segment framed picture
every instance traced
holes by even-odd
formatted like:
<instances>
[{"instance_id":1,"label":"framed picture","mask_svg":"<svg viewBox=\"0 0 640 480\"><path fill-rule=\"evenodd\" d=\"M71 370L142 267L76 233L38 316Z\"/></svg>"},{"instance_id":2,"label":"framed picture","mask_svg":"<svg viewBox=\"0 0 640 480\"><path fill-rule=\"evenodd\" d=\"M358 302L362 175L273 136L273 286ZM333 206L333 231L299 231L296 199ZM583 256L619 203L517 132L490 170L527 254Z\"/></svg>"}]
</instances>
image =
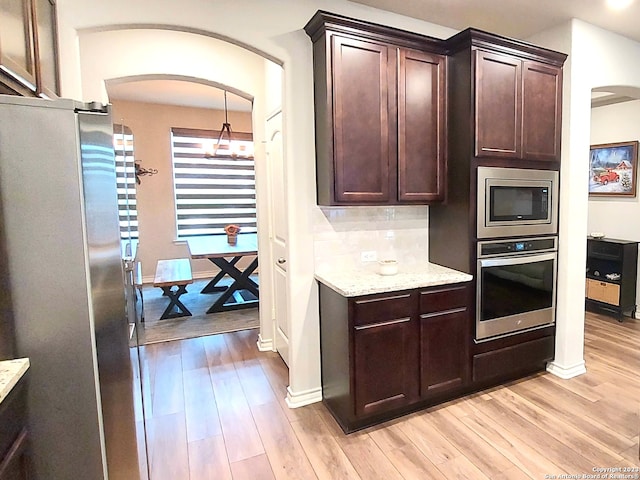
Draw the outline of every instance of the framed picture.
<instances>
[{"instance_id":1,"label":"framed picture","mask_svg":"<svg viewBox=\"0 0 640 480\"><path fill-rule=\"evenodd\" d=\"M638 154L638 141L591 145L589 165L590 170L589 183L589 196L621 196L636 197L636 174Z\"/></svg>"}]
</instances>

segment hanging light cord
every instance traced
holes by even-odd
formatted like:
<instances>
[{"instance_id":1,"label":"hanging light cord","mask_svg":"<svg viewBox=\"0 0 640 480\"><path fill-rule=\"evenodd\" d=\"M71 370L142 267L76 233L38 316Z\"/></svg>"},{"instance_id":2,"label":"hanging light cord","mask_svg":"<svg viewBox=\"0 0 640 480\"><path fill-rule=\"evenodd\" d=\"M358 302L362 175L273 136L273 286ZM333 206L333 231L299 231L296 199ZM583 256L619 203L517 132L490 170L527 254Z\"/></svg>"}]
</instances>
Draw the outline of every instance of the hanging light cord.
<instances>
[{"instance_id":1,"label":"hanging light cord","mask_svg":"<svg viewBox=\"0 0 640 480\"><path fill-rule=\"evenodd\" d=\"M223 136L225 131L227 132L229 146L231 146L231 126L228 121L227 98L227 92L228 91L224 90L224 99L225 117L225 121L220 132L214 151L214 156L217 155L218 149Z\"/></svg>"}]
</instances>

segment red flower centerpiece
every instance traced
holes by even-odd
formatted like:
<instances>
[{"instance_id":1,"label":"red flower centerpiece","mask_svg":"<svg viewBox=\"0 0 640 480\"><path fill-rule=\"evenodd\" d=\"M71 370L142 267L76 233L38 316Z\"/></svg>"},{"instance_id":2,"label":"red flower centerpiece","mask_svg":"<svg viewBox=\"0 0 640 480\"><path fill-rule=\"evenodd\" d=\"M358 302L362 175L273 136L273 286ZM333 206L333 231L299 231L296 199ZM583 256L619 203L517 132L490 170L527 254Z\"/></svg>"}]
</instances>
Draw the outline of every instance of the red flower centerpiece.
<instances>
[{"instance_id":1,"label":"red flower centerpiece","mask_svg":"<svg viewBox=\"0 0 640 480\"><path fill-rule=\"evenodd\" d=\"M237 241L237 235L240 231L241 230L239 226L231 224L232 225L227 225L224 229L227 235L228 243L231 245L235 245Z\"/></svg>"}]
</instances>

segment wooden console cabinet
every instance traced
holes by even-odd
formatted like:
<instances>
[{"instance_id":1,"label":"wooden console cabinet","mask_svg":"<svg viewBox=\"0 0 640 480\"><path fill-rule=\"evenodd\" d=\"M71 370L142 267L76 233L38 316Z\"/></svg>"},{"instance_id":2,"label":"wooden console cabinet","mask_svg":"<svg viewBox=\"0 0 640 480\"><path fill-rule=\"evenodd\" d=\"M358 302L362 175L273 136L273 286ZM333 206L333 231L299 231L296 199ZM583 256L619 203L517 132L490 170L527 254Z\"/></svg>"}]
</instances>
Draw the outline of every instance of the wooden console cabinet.
<instances>
[{"instance_id":1,"label":"wooden console cabinet","mask_svg":"<svg viewBox=\"0 0 640 480\"><path fill-rule=\"evenodd\" d=\"M313 42L317 183L318 204L323 205L351 205L426 204L445 200L446 155L446 64L443 46L439 40L320 11L304 27Z\"/></svg>"},{"instance_id":2,"label":"wooden console cabinet","mask_svg":"<svg viewBox=\"0 0 640 480\"><path fill-rule=\"evenodd\" d=\"M637 276L638 242L632 241L603 238L599 239L587 238L586 287L585 295L587 308L598 310L605 310L615 313L621 322L625 313L630 312L630 316L635 316L636 308L636 288ZM612 274L617 274L618 278L607 278Z\"/></svg>"},{"instance_id":3,"label":"wooden console cabinet","mask_svg":"<svg viewBox=\"0 0 640 480\"><path fill-rule=\"evenodd\" d=\"M320 288L320 307L323 401L346 433L458 395L468 383L468 342L470 326L470 313L468 309L470 290L467 283L347 298L321 283Z\"/></svg>"}]
</instances>

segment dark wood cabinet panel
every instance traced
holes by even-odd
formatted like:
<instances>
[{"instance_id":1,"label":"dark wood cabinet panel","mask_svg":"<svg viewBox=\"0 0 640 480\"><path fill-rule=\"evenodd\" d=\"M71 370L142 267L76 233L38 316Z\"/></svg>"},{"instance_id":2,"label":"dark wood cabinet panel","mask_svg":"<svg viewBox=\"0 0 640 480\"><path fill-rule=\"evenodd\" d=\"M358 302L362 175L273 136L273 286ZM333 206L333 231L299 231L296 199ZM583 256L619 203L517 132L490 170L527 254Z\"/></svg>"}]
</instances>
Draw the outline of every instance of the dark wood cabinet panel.
<instances>
[{"instance_id":1,"label":"dark wood cabinet panel","mask_svg":"<svg viewBox=\"0 0 640 480\"><path fill-rule=\"evenodd\" d=\"M56 6L55 0L0 0L0 67L0 92L13 95L59 97L59 71L58 62Z\"/></svg>"},{"instance_id":2,"label":"dark wood cabinet panel","mask_svg":"<svg viewBox=\"0 0 640 480\"><path fill-rule=\"evenodd\" d=\"M554 161L560 159L562 76L561 68L530 61L524 61L523 66L523 155L524 159Z\"/></svg>"},{"instance_id":3,"label":"dark wood cabinet panel","mask_svg":"<svg viewBox=\"0 0 640 480\"><path fill-rule=\"evenodd\" d=\"M442 41L419 35L319 11L304 28L313 41L316 145L317 197L319 205L350 205L429 204L444 201L446 190L446 69L445 50Z\"/></svg>"},{"instance_id":4,"label":"dark wood cabinet panel","mask_svg":"<svg viewBox=\"0 0 640 480\"><path fill-rule=\"evenodd\" d=\"M35 0L35 22L37 29L37 39L36 48L38 61L36 65L37 79L37 93L52 98L59 96L59 79L57 41L57 29L56 6L55 0Z\"/></svg>"},{"instance_id":5,"label":"dark wood cabinet panel","mask_svg":"<svg viewBox=\"0 0 640 480\"><path fill-rule=\"evenodd\" d=\"M26 429L23 429L18 436L5 457L0 460L0 480L29 480L29 476L28 445L28 434Z\"/></svg>"},{"instance_id":6,"label":"dark wood cabinet panel","mask_svg":"<svg viewBox=\"0 0 640 480\"><path fill-rule=\"evenodd\" d=\"M354 399L356 415L370 415L409 405L418 399L418 378L416 366L418 360L417 341L415 329L415 321L407 317L369 325L355 327L354 338Z\"/></svg>"},{"instance_id":7,"label":"dark wood cabinet panel","mask_svg":"<svg viewBox=\"0 0 640 480\"><path fill-rule=\"evenodd\" d=\"M332 69L333 89L335 160L335 193L337 201L348 203L382 203L390 201L389 178L390 161L389 157L388 102L389 89L388 68L388 50L387 46L334 35L332 39Z\"/></svg>"},{"instance_id":8,"label":"dark wood cabinet panel","mask_svg":"<svg viewBox=\"0 0 640 480\"><path fill-rule=\"evenodd\" d=\"M409 292L404 294L387 295L380 297L375 295L373 298L363 297L358 297L352 302L353 322L355 326L365 325L383 322L389 320L414 316L415 310L414 303Z\"/></svg>"},{"instance_id":9,"label":"dark wood cabinet panel","mask_svg":"<svg viewBox=\"0 0 640 480\"><path fill-rule=\"evenodd\" d=\"M555 337L552 335L518 343L484 352L475 354L473 358L473 381L480 383L492 381L497 381L502 378L511 379L517 376L544 369L547 362L554 358L555 346Z\"/></svg>"},{"instance_id":10,"label":"dark wood cabinet panel","mask_svg":"<svg viewBox=\"0 0 640 480\"><path fill-rule=\"evenodd\" d=\"M445 84L446 62L443 56L413 50L399 49L398 95L398 201L429 202L443 201L445 197L446 163L446 97Z\"/></svg>"},{"instance_id":11,"label":"dark wood cabinet panel","mask_svg":"<svg viewBox=\"0 0 640 480\"><path fill-rule=\"evenodd\" d=\"M25 480L29 478L29 458L27 420L27 373L20 379L0 405L0 480Z\"/></svg>"},{"instance_id":12,"label":"dark wood cabinet panel","mask_svg":"<svg viewBox=\"0 0 640 480\"><path fill-rule=\"evenodd\" d=\"M521 60L504 55L477 50L475 57L476 74L475 97L475 107L476 157L482 156L519 158L522 154L522 111L521 89L522 65Z\"/></svg>"},{"instance_id":13,"label":"dark wood cabinet panel","mask_svg":"<svg viewBox=\"0 0 640 480\"><path fill-rule=\"evenodd\" d=\"M460 395L469 384L469 343L471 339L469 308L471 289L470 284L459 284L347 298L320 283L320 327L323 401L346 432L376 423L411 410Z\"/></svg>"},{"instance_id":14,"label":"dark wood cabinet panel","mask_svg":"<svg viewBox=\"0 0 640 480\"><path fill-rule=\"evenodd\" d=\"M562 78L562 71L561 67L523 59L513 56L477 50L475 54L476 93L475 108L476 156L530 160L557 161L560 157Z\"/></svg>"},{"instance_id":15,"label":"dark wood cabinet panel","mask_svg":"<svg viewBox=\"0 0 640 480\"><path fill-rule=\"evenodd\" d=\"M460 308L441 313L423 314L420 321L421 371L421 396L425 397L462 386L466 383L467 361L467 342L469 327L469 312L467 308Z\"/></svg>"},{"instance_id":16,"label":"dark wood cabinet panel","mask_svg":"<svg viewBox=\"0 0 640 480\"><path fill-rule=\"evenodd\" d=\"M24 87L34 91L36 87L35 44L33 39L32 6L32 0L0 0L0 64L4 73L8 74L12 80L16 81Z\"/></svg>"}]
</instances>

